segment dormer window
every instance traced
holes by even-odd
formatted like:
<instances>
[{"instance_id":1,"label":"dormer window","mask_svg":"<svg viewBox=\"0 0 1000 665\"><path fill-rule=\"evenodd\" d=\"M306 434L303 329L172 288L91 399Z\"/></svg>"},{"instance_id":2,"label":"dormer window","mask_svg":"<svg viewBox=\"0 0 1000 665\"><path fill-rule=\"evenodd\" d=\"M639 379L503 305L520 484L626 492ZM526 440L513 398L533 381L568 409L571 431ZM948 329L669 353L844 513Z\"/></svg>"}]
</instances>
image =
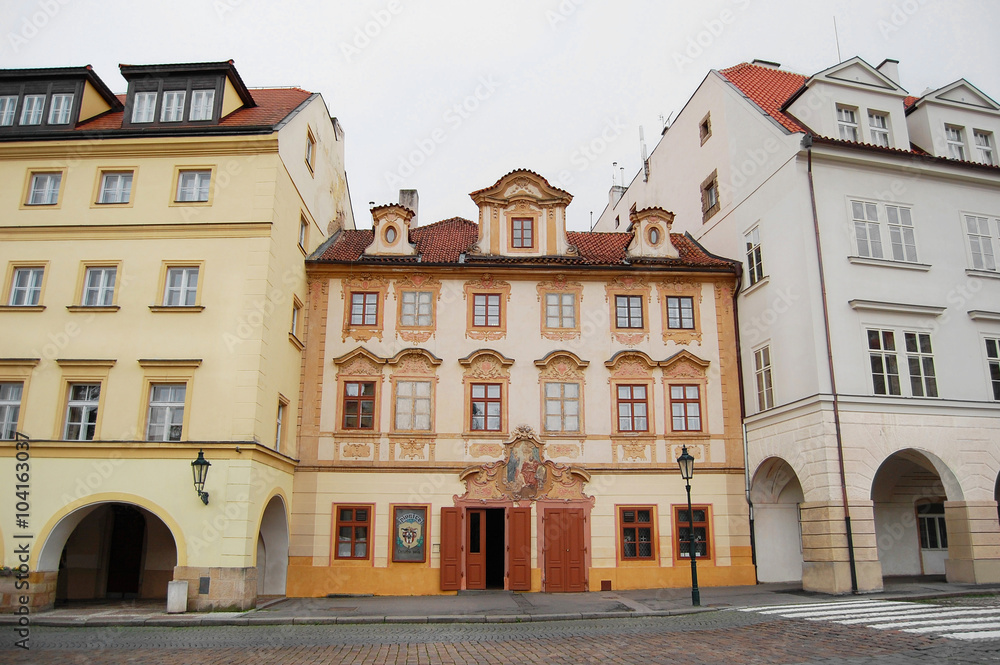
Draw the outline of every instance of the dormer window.
<instances>
[{"instance_id":1,"label":"dormer window","mask_svg":"<svg viewBox=\"0 0 1000 665\"><path fill-rule=\"evenodd\" d=\"M857 117L856 109L846 107L839 105L837 107L837 116L839 132L839 137L843 140L857 142L859 138L858 132Z\"/></svg>"},{"instance_id":2,"label":"dormer window","mask_svg":"<svg viewBox=\"0 0 1000 665\"><path fill-rule=\"evenodd\" d=\"M53 94L51 101L48 119L48 124L52 125L63 124L69 124L74 96L73 94Z\"/></svg>"},{"instance_id":3,"label":"dormer window","mask_svg":"<svg viewBox=\"0 0 1000 665\"><path fill-rule=\"evenodd\" d=\"M872 143L882 147L890 147L890 140L887 114L881 112L869 110L868 115Z\"/></svg>"},{"instance_id":4,"label":"dormer window","mask_svg":"<svg viewBox=\"0 0 1000 665\"><path fill-rule=\"evenodd\" d=\"M388 226L385 232L385 239L387 244L391 244L395 241L397 236L397 232L394 226Z\"/></svg>"},{"instance_id":5,"label":"dormer window","mask_svg":"<svg viewBox=\"0 0 1000 665\"><path fill-rule=\"evenodd\" d=\"M45 98L45 94L26 95L23 102L21 115L19 124L23 126L34 125L40 125Z\"/></svg>"},{"instance_id":6,"label":"dormer window","mask_svg":"<svg viewBox=\"0 0 1000 665\"><path fill-rule=\"evenodd\" d=\"M194 121L203 121L212 119L214 106L215 94L215 89L209 89L205 90L197 90L193 91L189 120Z\"/></svg>"},{"instance_id":7,"label":"dormer window","mask_svg":"<svg viewBox=\"0 0 1000 665\"><path fill-rule=\"evenodd\" d=\"M4 96L0 96L0 126L12 126L14 119L16 106L18 97L15 95L8 95Z\"/></svg>"},{"instance_id":8,"label":"dormer window","mask_svg":"<svg viewBox=\"0 0 1000 665\"><path fill-rule=\"evenodd\" d=\"M185 91L170 91L164 93L160 121L163 122L178 122L182 120L185 100Z\"/></svg>"},{"instance_id":9,"label":"dormer window","mask_svg":"<svg viewBox=\"0 0 1000 665\"><path fill-rule=\"evenodd\" d=\"M517 248L531 248L534 246L533 239L533 219L529 218L514 218L512 221L512 247Z\"/></svg>"},{"instance_id":10,"label":"dormer window","mask_svg":"<svg viewBox=\"0 0 1000 665\"><path fill-rule=\"evenodd\" d=\"M948 156L953 159L962 160L966 159L965 153L964 132L962 127L945 125L945 136L948 149Z\"/></svg>"},{"instance_id":11,"label":"dormer window","mask_svg":"<svg viewBox=\"0 0 1000 665\"><path fill-rule=\"evenodd\" d=\"M222 79L199 77L195 79L186 79L178 77L170 77L162 80L143 80L132 84L140 90L131 90L129 95L131 106L130 123L134 124L199 123L210 122L217 119L216 106L216 88L207 86L218 86Z\"/></svg>"},{"instance_id":12,"label":"dormer window","mask_svg":"<svg viewBox=\"0 0 1000 665\"><path fill-rule=\"evenodd\" d=\"M994 153L992 138L992 133L979 130L974 130L974 141L978 159L981 163L989 165L997 165Z\"/></svg>"},{"instance_id":13,"label":"dormer window","mask_svg":"<svg viewBox=\"0 0 1000 665\"><path fill-rule=\"evenodd\" d=\"M138 92L134 95L133 102L132 123L149 123L153 121L155 112L157 92Z\"/></svg>"}]
</instances>

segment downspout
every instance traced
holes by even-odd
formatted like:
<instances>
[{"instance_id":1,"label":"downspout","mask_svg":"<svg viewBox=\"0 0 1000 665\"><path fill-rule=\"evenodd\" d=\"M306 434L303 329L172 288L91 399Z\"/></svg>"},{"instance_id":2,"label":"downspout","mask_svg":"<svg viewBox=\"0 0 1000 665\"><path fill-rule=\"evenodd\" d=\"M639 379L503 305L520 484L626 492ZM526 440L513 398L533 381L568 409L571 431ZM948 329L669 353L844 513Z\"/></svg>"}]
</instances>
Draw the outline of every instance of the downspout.
<instances>
[{"instance_id":1,"label":"downspout","mask_svg":"<svg viewBox=\"0 0 1000 665\"><path fill-rule=\"evenodd\" d=\"M739 318L739 310L737 306L738 297L741 286L741 274L737 279L736 287L733 293L733 305L735 332L737 368L738 375L740 418L744 463L745 489L745 498L748 505L748 509L750 536L751 558L755 573L755 582L759 583L757 576L757 558L754 525L754 509L751 497L751 482L749 464L748 440L745 420L746 416L745 397L743 382L743 373Z\"/></svg>"},{"instance_id":2,"label":"downspout","mask_svg":"<svg viewBox=\"0 0 1000 665\"><path fill-rule=\"evenodd\" d=\"M852 593L858 593L858 586L856 564L854 553L853 536L848 498L838 397L833 358L829 315L824 268L812 165L812 135L806 134L801 145L806 148L808 157L808 179L817 255L826 346L833 404L833 410L841 489L845 523Z\"/></svg>"}]
</instances>

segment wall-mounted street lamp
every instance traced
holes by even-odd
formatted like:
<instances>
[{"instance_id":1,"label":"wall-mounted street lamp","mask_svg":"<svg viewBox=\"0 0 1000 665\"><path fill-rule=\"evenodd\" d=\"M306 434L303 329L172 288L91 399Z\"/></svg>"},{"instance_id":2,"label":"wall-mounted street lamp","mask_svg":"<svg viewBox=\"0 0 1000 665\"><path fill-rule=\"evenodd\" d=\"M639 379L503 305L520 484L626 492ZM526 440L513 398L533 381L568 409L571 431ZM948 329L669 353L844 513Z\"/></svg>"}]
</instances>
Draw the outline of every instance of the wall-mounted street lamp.
<instances>
[{"instance_id":1,"label":"wall-mounted street lamp","mask_svg":"<svg viewBox=\"0 0 1000 665\"><path fill-rule=\"evenodd\" d=\"M209 502L209 494L203 490L206 481L208 470L211 465L204 457L204 453L200 449L197 459L191 463L195 490L199 497L206 506Z\"/></svg>"},{"instance_id":2,"label":"wall-mounted street lamp","mask_svg":"<svg viewBox=\"0 0 1000 665\"><path fill-rule=\"evenodd\" d=\"M690 481L693 476L695 458L689 454L685 444L682 448L682 453L677 459L682 477L686 482L686 488L688 504L689 530L689 556L691 563L692 595L692 606L700 606L700 591L698 586L696 558L696 541L694 529Z\"/></svg>"}]
</instances>

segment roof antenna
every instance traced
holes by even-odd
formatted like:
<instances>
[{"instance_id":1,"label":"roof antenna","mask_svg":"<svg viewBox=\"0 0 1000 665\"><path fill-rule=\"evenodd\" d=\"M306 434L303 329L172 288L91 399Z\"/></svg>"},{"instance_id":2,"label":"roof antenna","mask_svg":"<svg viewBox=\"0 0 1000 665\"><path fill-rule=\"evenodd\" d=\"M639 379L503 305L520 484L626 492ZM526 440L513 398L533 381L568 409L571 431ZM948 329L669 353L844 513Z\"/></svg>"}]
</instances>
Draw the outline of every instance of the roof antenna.
<instances>
[{"instance_id":1,"label":"roof antenna","mask_svg":"<svg viewBox=\"0 0 1000 665\"><path fill-rule=\"evenodd\" d=\"M617 175L618 165L617 161L613 161L613 186L617 186Z\"/></svg>"},{"instance_id":2,"label":"roof antenna","mask_svg":"<svg viewBox=\"0 0 1000 665\"><path fill-rule=\"evenodd\" d=\"M641 155L643 166L643 178L644 182L648 182L649 170L649 165L647 149L644 137L643 125L639 125L639 136Z\"/></svg>"},{"instance_id":3,"label":"roof antenna","mask_svg":"<svg viewBox=\"0 0 1000 665\"><path fill-rule=\"evenodd\" d=\"M593 228L593 211L590 211L590 229L592 232Z\"/></svg>"},{"instance_id":4,"label":"roof antenna","mask_svg":"<svg viewBox=\"0 0 1000 665\"><path fill-rule=\"evenodd\" d=\"M842 60L840 47L839 40L839 35L836 22L836 18L834 15L833 19L835 34L835 38L837 51L838 63L843 61Z\"/></svg>"}]
</instances>

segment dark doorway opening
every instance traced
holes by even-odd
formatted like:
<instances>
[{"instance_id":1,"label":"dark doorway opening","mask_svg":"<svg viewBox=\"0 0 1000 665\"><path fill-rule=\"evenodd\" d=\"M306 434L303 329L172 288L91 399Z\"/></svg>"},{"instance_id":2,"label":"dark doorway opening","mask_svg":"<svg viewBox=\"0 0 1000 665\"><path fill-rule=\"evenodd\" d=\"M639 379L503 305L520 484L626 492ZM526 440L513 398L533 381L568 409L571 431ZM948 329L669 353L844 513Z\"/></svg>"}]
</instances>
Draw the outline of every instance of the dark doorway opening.
<instances>
[{"instance_id":1,"label":"dark doorway opening","mask_svg":"<svg viewBox=\"0 0 1000 665\"><path fill-rule=\"evenodd\" d=\"M504 589L506 555L505 530L505 508L491 508L486 510L486 539L485 576L487 589Z\"/></svg>"},{"instance_id":2,"label":"dark doorway opening","mask_svg":"<svg viewBox=\"0 0 1000 665\"><path fill-rule=\"evenodd\" d=\"M113 510L113 523L110 542L106 598L138 598L140 587L140 578L143 566L143 547L145 531L145 518L136 508L126 505L114 505Z\"/></svg>"}]
</instances>

